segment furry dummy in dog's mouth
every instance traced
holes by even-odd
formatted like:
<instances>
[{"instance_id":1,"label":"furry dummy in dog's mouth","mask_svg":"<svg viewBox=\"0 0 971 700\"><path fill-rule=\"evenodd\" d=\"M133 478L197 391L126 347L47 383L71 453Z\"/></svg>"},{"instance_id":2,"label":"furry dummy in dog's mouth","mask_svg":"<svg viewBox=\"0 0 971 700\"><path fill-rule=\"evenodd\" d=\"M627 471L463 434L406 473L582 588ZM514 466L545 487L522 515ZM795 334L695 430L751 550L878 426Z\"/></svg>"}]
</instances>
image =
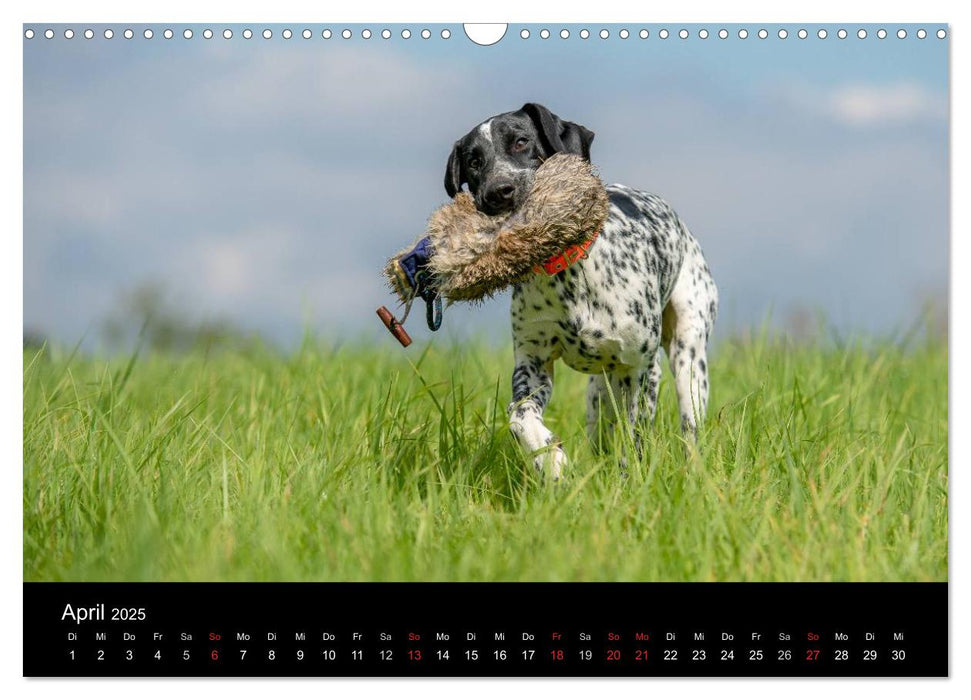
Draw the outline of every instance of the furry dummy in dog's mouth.
<instances>
[{"instance_id":1,"label":"furry dummy in dog's mouth","mask_svg":"<svg viewBox=\"0 0 971 700\"><path fill-rule=\"evenodd\" d=\"M429 219L425 234L411 246L390 259L383 271L391 288L405 304L418 295L428 299L440 295L451 301L481 301L534 273L534 268L576 246L588 245L601 229L608 212L608 198L603 184L588 161L576 155L556 154L540 165L535 174L533 185L522 206L511 215L489 216L476 209L472 196L465 192L458 193L453 202L436 210ZM575 258L584 256L585 246L580 251Z\"/></svg>"}]
</instances>

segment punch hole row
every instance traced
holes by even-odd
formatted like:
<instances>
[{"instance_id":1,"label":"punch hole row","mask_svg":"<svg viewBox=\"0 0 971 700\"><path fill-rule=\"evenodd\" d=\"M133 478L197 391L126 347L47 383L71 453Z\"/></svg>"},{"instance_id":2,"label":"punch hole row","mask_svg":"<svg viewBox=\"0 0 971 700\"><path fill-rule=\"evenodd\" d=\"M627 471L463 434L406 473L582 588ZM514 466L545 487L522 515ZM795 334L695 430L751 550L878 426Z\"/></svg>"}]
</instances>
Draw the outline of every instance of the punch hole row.
<instances>
[{"instance_id":1,"label":"punch hole row","mask_svg":"<svg viewBox=\"0 0 971 700\"><path fill-rule=\"evenodd\" d=\"M716 36L723 41L733 36L743 40L753 36L747 28L740 28L735 33L723 27L715 32L706 28L699 28L693 36L703 40ZM753 34L763 41L771 36L784 40L791 36L790 31L784 27L772 32L762 27ZM674 31L663 28L656 31L657 38L665 40L673 36L686 40L692 37L692 32L685 28ZM623 28L616 31L616 36L624 41L635 34L641 39L649 39L652 33L646 27L633 32L629 29ZM593 33L585 28L576 32L576 36L585 40L595 35L604 40L611 38L611 31L605 28ZM554 35L550 29L542 28L534 34L544 41ZM832 35L839 39L845 39L850 35L850 31L844 28L839 28ZM811 35L809 30L802 28L795 31L794 35L800 39L808 39ZM829 30L820 27L813 35L820 39L830 38ZM519 33L520 37L525 40L535 36L529 28L522 28ZM926 29L920 28L913 33L917 39L926 39L929 34ZM886 39L890 34L887 29L882 28L873 33L879 39ZM564 28L557 33L561 39L569 39L572 35L570 30ZM868 37L868 30L861 28L856 31L856 35L860 40ZM901 28L894 33L900 39L908 38L908 30ZM947 31L939 28L936 32L937 39L947 38Z\"/></svg>"},{"instance_id":2,"label":"punch hole row","mask_svg":"<svg viewBox=\"0 0 971 700\"><path fill-rule=\"evenodd\" d=\"M725 40L734 35L743 41L753 35L744 27L733 33L724 27L714 32L702 27L695 32L696 38L705 40L713 36ZM774 32L761 28L754 32L755 37L764 40L772 36L784 41L791 36L789 30L781 28ZM337 37L347 40L355 37L355 32L348 28L338 31L323 28L319 36L326 40ZM376 36L389 40L395 33L386 28L378 32L365 28L357 31L357 36L366 40ZM644 28L633 32L625 27L615 32L618 38L625 40L635 34L641 39L651 38L651 30ZM575 32L582 41L597 35L602 41L611 38L611 31L605 28L593 33L585 28ZM688 29L683 28L672 33L683 41L691 38L692 34ZM297 35L291 28L284 28L278 35L287 41ZM667 28L657 29L657 39L666 40L673 35ZM247 27L239 33L242 38L248 41L258 34ZM851 34L847 29L841 28L832 33L837 39L845 39ZM545 28L537 31L535 35L544 40L554 35L552 31ZM274 31L268 28L257 33L266 41L275 37ZM156 37L154 29L146 28L139 34L145 39L150 40ZM828 39L830 35L827 29L820 28L812 35L819 39ZM133 29L127 27L120 35L129 40L139 35ZM793 36L806 40L811 34L806 28L796 30ZM206 28L199 33L205 40L213 39L216 34L212 29ZM167 27L159 35L165 39L173 39L177 32ZM886 39L891 33L882 27L873 33L879 39ZM62 38L70 40L76 37L75 29L68 28L63 31ZM308 27L298 33L305 40L313 39L314 33ZM917 39L927 39L928 31L922 27L913 33ZM416 35L409 29L405 27L399 34L401 38L407 40ZM93 39L96 35L95 31L89 28L80 32L84 39ZM426 40L432 37L432 31L426 28L418 31L417 35ZM41 35L48 40L56 38L57 33L49 27ZM563 28L556 34L562 39L568 39L573 35L569 29ZM38 35L34 28L28 28L23 32L26 39L33 39ZM233 30L226 28L220 34L226 41L235 37ZM865 39L870 35L866 29L860 28L854 33L858 39ZM906 39L909 35L907 29L899 28L894 35L899 39ZM185 39L192 39L195 35L192 29L186 28L180 34ZM525 40L534 36L529 29L523 28L518 35ZM103 37L110 40L115 37L115 30L108 28L103 31ZM451 29L443 28L438 35L443 39L451 39ZM945 39L948 35L946 29L938 29L935 34L938 39Z\"/></svg>"},{"instance_id":3,"label":"punch hole row","mask_svg":"<svg viewBox=\"0 0 971 700\"><path fill-rule=\"evenodd\" d=\"M238 35L247 41L258 35L267 40L274 38L274 30L268 28L256 31L246 27ZM356 35L350 28L337 31L328 28L321 31L319 36L324 39L338 37L349 40ZM121 36L129 40L139 36L149 40L156 37L155 31L148 27L139 33L129 27L121 32ZM384 39L391 39L394 34L392 30L385 28L378 33L366 28L358 31L357 36L364 39L370 39L377 35ZM402 39L409 39L416 36L426 40L430 39L434 33L429 29L425 28L414 33L405 27L399 34ZM288 27L279 31L279 36L286 40L292 39L298 33ZM177 33L169 27L161 31L160 36L165 39L173 39ZM314 38L314 32L307 27L298 32L303 39L308 40ZM205 39L212 39L217 35L213 29L207 28L198 33ZM452 31L448 28L444 28L437 32L441 39L451 39ZM74 29L69 28L64 30L62 35L64 39L75 39L76 33ZM235 37L233 29L226 28L220 34L226 41ZM25 39L32 39L39 35L34 28L27 28L24 32ZM197 35L192 29L186 28L180 34L185 39L192 39ZM54 39L57 35L54 29L49 28L43 31L42 36L47 39ZM90 28L84 30L81 35L86 39L94 39L96 32ZM102 34L105 39L113 39L116 33L112 28L106 28Z\"/></svg>"}]
</instances>

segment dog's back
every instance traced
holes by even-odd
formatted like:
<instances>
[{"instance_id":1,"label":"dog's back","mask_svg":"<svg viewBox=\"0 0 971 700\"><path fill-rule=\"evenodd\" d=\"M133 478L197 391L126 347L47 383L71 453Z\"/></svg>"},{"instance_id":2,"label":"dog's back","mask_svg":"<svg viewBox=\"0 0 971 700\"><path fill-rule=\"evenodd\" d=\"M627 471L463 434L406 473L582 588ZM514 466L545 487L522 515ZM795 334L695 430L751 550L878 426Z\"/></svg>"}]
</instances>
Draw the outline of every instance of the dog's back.
<instances>
[{"instance_id":1,"label":"dog's back","mask_svg":"<svg viewBox=\"0 0 971 700\"><path fill-rule=\"evenodd\" d=\"M671 207L659 197L618 184L606 188L610 199L610 213L602 230L583 259L556 275L536 275L514 289L512 309L513 334L517 341L548 347L556 359L561 358L575 370L591 374L640 367L656 352L661 340L663 311L670 298L688 251L694 240Z\"/></svg>"}]
</instances>

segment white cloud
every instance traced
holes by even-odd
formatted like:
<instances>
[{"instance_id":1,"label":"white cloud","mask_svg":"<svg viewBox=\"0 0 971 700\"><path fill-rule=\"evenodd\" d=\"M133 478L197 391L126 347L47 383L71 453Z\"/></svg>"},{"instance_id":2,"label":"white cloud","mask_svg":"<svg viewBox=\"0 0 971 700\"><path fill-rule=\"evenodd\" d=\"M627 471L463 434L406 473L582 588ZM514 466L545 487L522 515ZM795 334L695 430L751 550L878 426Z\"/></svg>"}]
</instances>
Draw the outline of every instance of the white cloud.
<instances>
[{"instance_id":1,"label":"white cloud","mask_svg":"<svg viewBox=\"0 0 971 700\"><path fill-rule=\"evenodd\" d=\"M922 122L943 122L948 116L946 95L932 90L923 85L908 81L899 81L887 84L851 83L825 88L803 84L787 83L776 90L784 104L805 114L821 116L844 126L863 128L904 126Z\"/></svg>"},{"instance_id":2,"label":"white cloud","mask_svg":"<svg viewBox=\"0 0 971 700\"><path fill-rule=\"evenodd\" d=\"M897 125L926 120L937 120L946 118L947 110L943 96L933 93L921 85L903 82L884 86L866 85L850 85L839 87L829 95L825 107L836 120L852 126Z\"/></svg>"},{"instance_id":3,"label":"white cloud","mask_svg":"<svg viewBox=\"0 0 971 700\"><path fill-rule=\"evenodd\" d=\"M454 97L466 91L459 73L441 64L423 65L404 56L372 47L346 46L335 52L299 51L257 52L240 61L237 55L209 80L198 83L198 93L189 99L203 106L208 118L228 124L249 125L264 128L275 123L319 123L322 129L339 129L373 123L391 124L404 113L434 118L438 101L444 93Z\"/></svg>"}]
</instances>

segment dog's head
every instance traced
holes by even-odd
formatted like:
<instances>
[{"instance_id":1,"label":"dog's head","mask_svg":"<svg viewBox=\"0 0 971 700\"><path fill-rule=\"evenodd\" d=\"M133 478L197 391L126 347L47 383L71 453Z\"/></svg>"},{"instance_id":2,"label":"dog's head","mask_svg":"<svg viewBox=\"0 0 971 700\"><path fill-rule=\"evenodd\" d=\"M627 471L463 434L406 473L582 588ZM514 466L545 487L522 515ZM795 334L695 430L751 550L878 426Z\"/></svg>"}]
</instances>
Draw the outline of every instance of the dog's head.
<instances>
[{"instance_id":1,"label":"dog's head","mask_svg":"<svg viewBox=\"0 0 971 700\"><path fill-rule=\"evenodd\" d=\"M487 214L494 215L512 212L522 205L532 185L535 171L545 159L559 152L573 153L589 160L590 148L595 133L578 124L563 120L538 103L527 103L519 110L500 114L481 123L456 142L448 160L444 181L446 192L453 198L466 182L478 209Z\"/></svg>"}]
</instances>

